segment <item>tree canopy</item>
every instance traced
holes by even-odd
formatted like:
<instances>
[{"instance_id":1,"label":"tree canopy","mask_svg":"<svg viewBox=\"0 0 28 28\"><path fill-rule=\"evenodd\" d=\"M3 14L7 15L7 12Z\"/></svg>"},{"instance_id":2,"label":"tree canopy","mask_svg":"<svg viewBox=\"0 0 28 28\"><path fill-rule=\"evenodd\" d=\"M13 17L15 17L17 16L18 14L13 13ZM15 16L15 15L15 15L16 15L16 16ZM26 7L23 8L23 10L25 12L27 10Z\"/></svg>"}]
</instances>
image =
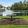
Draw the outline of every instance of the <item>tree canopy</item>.
<instances>
[{"instance_id":1,"label":"tree canopy","mask_svg":"<svg viewBox=\"0 0 28 28\"><path fill-rule=\"evenodd\" d=\"M3 7L1 3L0 6L1 9Z\"/></svg>"},{"instance_id":2,"label":"tree canopy","mask_svg":"<svg viewBox=\"0 0 28 28\"><path fill-rule=\"evenodd\" d=\"M20 2L12 4L12 7L11 5L10 10L16 11L23 10L28 10L28 2L24 3L23 1L23 4L21 0Z\"/></svg>"}]
</instances>

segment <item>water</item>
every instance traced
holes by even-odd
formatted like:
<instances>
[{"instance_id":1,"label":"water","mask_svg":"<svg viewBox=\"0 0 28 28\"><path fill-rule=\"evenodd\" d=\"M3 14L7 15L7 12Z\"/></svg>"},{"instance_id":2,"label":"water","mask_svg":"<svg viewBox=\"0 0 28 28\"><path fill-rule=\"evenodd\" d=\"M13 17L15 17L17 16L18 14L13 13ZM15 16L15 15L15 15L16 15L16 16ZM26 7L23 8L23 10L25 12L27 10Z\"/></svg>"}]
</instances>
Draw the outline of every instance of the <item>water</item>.
<instances>
[{"instance_id":1,"label":"water","mask_svg":"<svg viewBox=\"0 0 28 28\"><path fill-rule=\"evenodd\" d=\"M9 10L4 11L6 12L2 12L3 16L10 15L14 14L13 13L13 11Z\"/></svg>"}]
</instances>

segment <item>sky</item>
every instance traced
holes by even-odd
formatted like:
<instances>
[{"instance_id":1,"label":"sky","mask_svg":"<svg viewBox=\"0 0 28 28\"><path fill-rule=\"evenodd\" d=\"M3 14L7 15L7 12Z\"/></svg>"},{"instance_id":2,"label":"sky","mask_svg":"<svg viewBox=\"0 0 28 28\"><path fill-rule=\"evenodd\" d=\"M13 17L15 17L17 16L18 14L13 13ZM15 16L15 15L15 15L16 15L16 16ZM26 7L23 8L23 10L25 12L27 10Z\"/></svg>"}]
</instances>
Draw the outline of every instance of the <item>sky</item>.
<instances>
[{"instance_id":1,"label":"sky","mask_svg":"<svg viewBox=\"0 0 28 28\"><path fill-rule=\"evenodd\" d=\"M23 2L25 0L0 0L0 4L1 4L6 7L9 6L11 6L13 3L22 1Z\"/></svg>"}]
</instances>

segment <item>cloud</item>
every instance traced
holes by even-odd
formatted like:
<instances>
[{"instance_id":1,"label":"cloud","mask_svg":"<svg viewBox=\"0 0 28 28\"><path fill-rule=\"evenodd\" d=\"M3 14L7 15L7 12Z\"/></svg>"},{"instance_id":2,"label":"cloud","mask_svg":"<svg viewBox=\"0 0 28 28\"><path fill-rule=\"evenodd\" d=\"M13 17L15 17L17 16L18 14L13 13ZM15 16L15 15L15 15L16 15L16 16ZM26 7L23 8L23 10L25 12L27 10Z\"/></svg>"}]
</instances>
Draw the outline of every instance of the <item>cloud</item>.
<instances>
[{"instance_id":1,"label":"cloud","mask_svg":"<svg viewBox=\"0 0 28 28\"><path fill-rule=\"evenodd\" d=\"M1 5L8 7L6 6L11 6L13 4L11 3L5 3Z\"/></svg>"},{"instance_id":2,"label":"cloud","mask_svg":"<svg viewBox=\"0 0 28 28\"><path fill-rule=\"evenodd\" d=\"M11 6L12 4L16 2L22 1L24 0L0 0L0 4L3 4L1 5L8 7L6 6Z\"/></svg>"}]
</instances>

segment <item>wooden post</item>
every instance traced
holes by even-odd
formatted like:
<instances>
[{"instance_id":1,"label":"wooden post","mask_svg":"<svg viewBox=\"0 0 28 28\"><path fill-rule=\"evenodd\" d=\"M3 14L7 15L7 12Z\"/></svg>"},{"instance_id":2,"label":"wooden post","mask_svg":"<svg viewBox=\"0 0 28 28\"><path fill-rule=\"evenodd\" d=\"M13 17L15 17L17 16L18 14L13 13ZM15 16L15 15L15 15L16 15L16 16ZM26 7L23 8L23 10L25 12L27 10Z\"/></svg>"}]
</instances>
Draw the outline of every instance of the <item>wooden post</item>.
<instances>
[{"instance_id":1,"label":"wooden post","mask_svg":"<svg viewBox=\"0 0 28 28\"><path fill-rule=\"evenodd\" d=\"M12 18L12 14L11 17L11 22L13 19Z\"/></svg>"},{"instance_id":2,"label":"wooden post","mask_svg":"<svg viewBox=\"0 0 28 28\"><path fill-rule=\"evenodd\" d=\"M12 19L12 14L11 17Z\"/></svg>"}]
</instances>

